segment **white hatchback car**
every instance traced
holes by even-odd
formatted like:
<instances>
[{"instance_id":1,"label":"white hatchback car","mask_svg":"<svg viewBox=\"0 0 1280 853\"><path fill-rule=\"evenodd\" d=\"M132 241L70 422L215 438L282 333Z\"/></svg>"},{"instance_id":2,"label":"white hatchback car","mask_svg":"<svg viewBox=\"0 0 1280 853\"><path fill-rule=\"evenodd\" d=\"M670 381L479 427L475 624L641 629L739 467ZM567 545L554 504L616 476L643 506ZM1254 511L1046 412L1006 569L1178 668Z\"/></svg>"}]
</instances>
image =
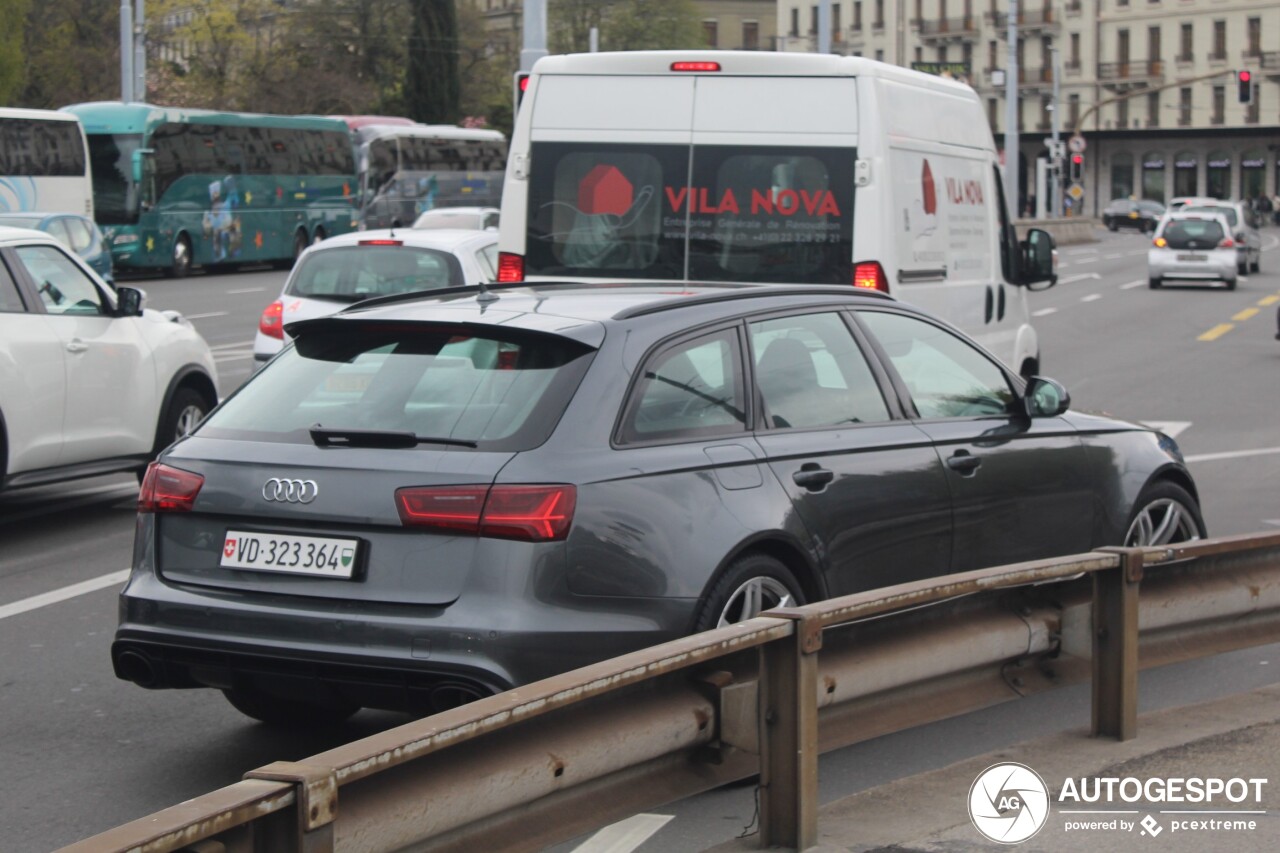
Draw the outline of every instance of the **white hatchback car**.
<instances>
[{"instance_id":1,"label":"white hatchback car","mask_svg":"<svg viewBox=\"0 0 1280 853\"><path fill-rule=\"evenodd\" d=\"M1237 282L1237 250L1230 226L1225 216L1217 212L1189 212L1182 210L1166 214L1159 224L1148 253L1149 287L1157 290L1168 279L1205 280L1222 280L1228 290L1234 290Z\"/></svg>"},{"instance_id":2,"label":"white hatchback car","mask_svg":"<svg viewBox=\"0 0 1280 853\"><path fill-rule=\"evenodd\" d=\"M263 311L254 343L254 360L266 362L284 347L286 323L334 314L353 303L374 297L485 283L496 280L497 232L470 230L419 230L401 228L350 233L329 238L309 247L296 262L280 297Z\"/></svg>"},{"instance_id":3,"label":"white hatchback car","mask_svg":"<svg viewBox=\"0 0 1280 853\"><path fill-rule=\"evenodd\" d=\"M176 313L144 309L145 293L133 287L112 288L75 255L46 233L25 229L0 227L0 490L120 471L141 471L158 452L193 429L217 403L216 370L210 348L191 324Z\"/></svg>"},{"instance_id":4,"label":"white hatchback car","mask_svg":"<svg viewBox=\"0 0 1280 853\"><path fill-rule=\"evenodd\" d=\"M500 209L491 207L473 207L462 207L438 208L426 211L419 215L413 224L414 229L460 229L497 230L499 225Z\"/></svg>"}]
</instances>

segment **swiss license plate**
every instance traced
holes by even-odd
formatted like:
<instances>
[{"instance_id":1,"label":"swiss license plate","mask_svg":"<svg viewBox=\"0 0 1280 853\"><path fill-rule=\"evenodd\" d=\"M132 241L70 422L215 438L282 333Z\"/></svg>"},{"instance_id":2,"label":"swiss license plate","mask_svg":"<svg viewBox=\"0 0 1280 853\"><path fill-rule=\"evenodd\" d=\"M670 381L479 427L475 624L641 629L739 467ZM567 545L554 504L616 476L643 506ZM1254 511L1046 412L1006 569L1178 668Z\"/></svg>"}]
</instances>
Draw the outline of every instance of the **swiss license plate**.
<instances>
[{"instance_id":1,"label":"swiss license plate","mask_svg":"<svg viewBox=\"0 0 1280 853\"><path fill-rule=\"evenodd\" d=\"M1207 260L1207 256L1203 254L1185 253L1178 255L1178 260L1181 261L1202 262Z\"/></svg>"},{"instance_id":2,"label":"swiss license plate","mask_svg":"<svg viewBox=\"0 0 1280 853\"><path fill-rule=\"evenodd\" d=\"M228 530L225 537L220 562L220 567L350 579L353 575L359 548L359 540L244 531Z\"/></svg>"}]
</instances>

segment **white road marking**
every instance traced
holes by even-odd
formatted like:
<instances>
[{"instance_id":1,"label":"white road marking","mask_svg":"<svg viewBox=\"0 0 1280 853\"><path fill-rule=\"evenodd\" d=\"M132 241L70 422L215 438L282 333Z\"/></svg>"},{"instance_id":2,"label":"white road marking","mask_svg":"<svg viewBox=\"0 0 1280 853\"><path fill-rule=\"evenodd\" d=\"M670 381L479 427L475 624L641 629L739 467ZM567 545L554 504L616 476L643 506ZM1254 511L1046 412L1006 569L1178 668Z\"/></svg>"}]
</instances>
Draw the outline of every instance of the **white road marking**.
<instances>
[{"instance_id":1,"label":"white road marking","mask_svg":"<svg viewBox=\"0 0 1280 853\"><path fill-rule=\"evenodd\" d=\"M220 351L242 349L248 347L252 347L253 341L248 340L229 343L210 346L211 351L216 353Z\"/></svg>"},{"instance_id":2,"label":"white road marking","mask_svg":"<svg viewBox=\"0 0 1280 853\"><path fill-rule=\"evenodd\" d=\"M1032 312L1032 317L1041 317L1050 315L1057 312L1058 308L1045 308Z\"/></svg>"},{"instance_id":3,"label":"white road marking","mask_svg":"<svg viewBox=\"0 0 1280 853\"><path fill-rule=\"evenodd\" d=\"M1124 290L1138 288L1148 283L1148 279L1141 279L1126 283L1120 286L1120 289Z\"/></svg>"},{"instance_id":4,"label":"white road marking","mask_svg":"<svg viewBox=\"0 0 1280 853\"><path fill-rule=\"evenodd\" d=\"M1062 277L1056 282L1060 285L1083 280L1096 280L1101 278L1100 274L1096 273L1080 273L1069 276Z\"/></svg>"},{"instance_id":5,"label":"white road marking","mask_svg":"<svg viewBox=\"0 0 1280 853\"><path fill-rule=\"evenodd\" d=\"M1125 253L1117 253L1113 254L1109 254L1102 257L1107 260L1118 259L1123 258L1129 256Z\"/></svg>"},{"instance_id":6,"label":"white road marking","mask_svg":"<svg viewBox=\"0 0 1280 853\"><path fill-rule=\"evenodd\" d=\"M1272 447L1247 450L1191 455L1185 457L1186 462L1193 462L1214 461L1275 454L1280 454L1280 447Z\"/></svg>"},{"instance_id":7,"label":"white road marking","mask_svg":"<svg viewBox=\"0 0 1280 853\"><path fill-rule=\"evenodd\" d=\"M1092 263L1097 262L1100 258L1085 258L1077 261L1076 263L1081 264Z\"/></svg>"},{"instance_id":8,"label":"white road marking","mask_svg":"<svg viewBox=\"0 0 1280 853\"><path fill-rule=\"evenodd\" d=\"M1159 430L1170 436L1171 438L1175 438L1192 425L1192 422L1144 420L1140 422L1151 428Z\"/></svg>"},{"instance_id":9,"label":"white road marking","mask_svg":"<svg viewBox=\"0 0 1280 853\"><path fill-rule=\"evenodd\" d=\"M263 287L258 287L254 288L250 288L230 290L226 291L226 295L236 295L254 293L262 292L266 289Z\"/></svg>"},{"instance_id":10,"label":"white road marking","mask_svg":"<svg viewBox=\"0 0 1280 853\"><path fill-rule=\"evenodd\" d=\"M1280 519L1265 519L1262 523L1268 524L1274 526L1280 527Z\"/></svg>"},{"instance_id":11,"label":"white road marking","mask_svg":"<svg viewBox=\"0 0 1280 853\"><path fill-rule=\"evenodd\" d=\"M630 853L638 848L653 835L674 818L673 815L640 814L601 829L575 849L573 853Z\"/></svg>"},{"instance_id":12,"label":"white road marking","mask_svg":"<svg viewBox=\"0 0 1280 853\"><path fill-rule=\"evenodd\" d=\"M102 589L123 584L128 578L131 570L125 569L48 592L40 594L5 605L0 606L0 619L4 619L60 602Z\"/></svg>"},{"instance_id":13,"label":"white road marking","mask_svg":"<svg viewBox=\"0 0 1280 853\"><path fill-rule=\"evenodd\" d=\"M230 313L226 311L221 311L217 312L211 312L195 314L191 314L183 315L189 320L194 320L226 316Z\"/></svg>"},{"instance_id":14,"label":"white road marking","mask_svg":"<svg viewBox=\"0 0 1280 853\"><path fill-rule=\"evenodd\" d=\"M1099 294L1091 294L1081 298L1080 302L1088 302L1097 301L1103 297Z\"/></svg>"}]
</instances>

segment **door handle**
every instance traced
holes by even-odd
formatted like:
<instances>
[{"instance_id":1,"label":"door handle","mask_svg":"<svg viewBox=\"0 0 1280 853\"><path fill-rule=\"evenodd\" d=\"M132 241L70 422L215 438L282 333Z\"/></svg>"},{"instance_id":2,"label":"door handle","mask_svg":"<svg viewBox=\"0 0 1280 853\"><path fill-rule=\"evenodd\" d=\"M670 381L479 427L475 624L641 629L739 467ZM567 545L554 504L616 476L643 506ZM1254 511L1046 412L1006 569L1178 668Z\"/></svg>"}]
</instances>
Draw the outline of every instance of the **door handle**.
<instances>
[{"instance_id":1,"label":"door handle","mask_svg":"<svg viewBox=\"0 0 1280 853\"><path fill-rule=\"evenodd\" d=\"M968 451L959 450L947 460L948 467L964 476L971 476L982 463L981 457L971 455Z\"/></svg>"},{"instance_id":2,"label":"door handle","mask_svg":"<svg viewBox=\"0 0 1280 853\"><path fill-rule=\"evenodd\" d=\"M79 338L75 338L65 344L66 350L72 353L80 353L88 350L90 347Z\"/></svg>"},{"instance_id":3,"label":"door handle","mask_svg":"<svg viewBox=\"0 0 1280 853\"><path fill-rule=\"evenodd\" d=\"M811 491L820 491L834 479L834 472L820 467L817 463L805 463L800 470L793 474L793 482Z\"/></svg>"}]
</instances>

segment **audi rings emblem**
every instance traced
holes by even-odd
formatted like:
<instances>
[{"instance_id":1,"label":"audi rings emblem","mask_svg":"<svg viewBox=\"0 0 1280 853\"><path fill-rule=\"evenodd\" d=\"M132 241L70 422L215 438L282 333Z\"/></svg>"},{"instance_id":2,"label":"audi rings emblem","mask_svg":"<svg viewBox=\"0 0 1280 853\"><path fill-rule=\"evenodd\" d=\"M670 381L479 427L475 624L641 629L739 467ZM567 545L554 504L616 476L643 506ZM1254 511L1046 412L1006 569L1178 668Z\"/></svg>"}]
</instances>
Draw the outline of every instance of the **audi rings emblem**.
<instances>
[{"instance_id":1,"label":"audi rings emblem","mask_svg":"<svg viewBox=\"0 0 1280 853\"><path fill-rule=\"evenodd\" d=\"M266 501L310 504L318 496L318 484L313 480L271 478L263 486L262 495Z\"/></svg>"}]
</instances>

